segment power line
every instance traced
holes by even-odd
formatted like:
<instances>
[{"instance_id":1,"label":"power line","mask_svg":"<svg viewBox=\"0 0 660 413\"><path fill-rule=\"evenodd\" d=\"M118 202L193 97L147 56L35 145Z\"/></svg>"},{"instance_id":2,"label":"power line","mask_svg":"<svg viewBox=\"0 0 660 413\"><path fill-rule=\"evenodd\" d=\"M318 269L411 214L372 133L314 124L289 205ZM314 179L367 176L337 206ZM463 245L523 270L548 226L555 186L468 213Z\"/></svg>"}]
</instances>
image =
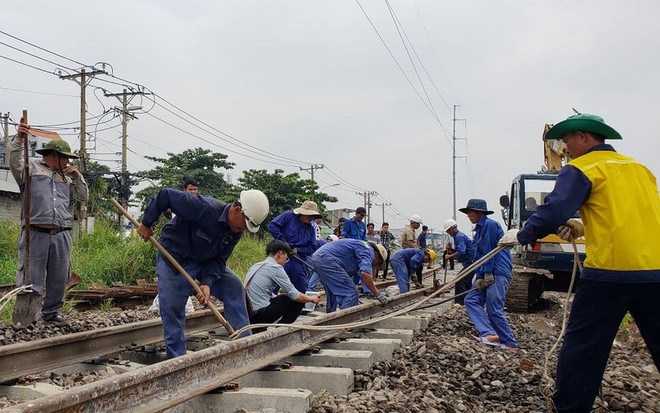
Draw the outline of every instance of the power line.
<instances>
[{"instance_id":1,"label":"power line","mask_svg":"<svg viewBox=\"0 0 660 413\"><path fill-rule=\"evenodd\" d=\"M398 17L390 5L390 10L409 44L415 56L419 62L427 77L445 106L451 113L452 111L451 107L446 101L443 96L440 92L425 66L423 62L419 56L413 44L409 38L405 30ZM424 29L426 31L425 26Z\"/></svg>"},{"instance_id":2,"label":"power line","mask_svg":"<svg viewBox=\"0 0 660 413\"><path fill-rule=\"evenodd\" d=\"M367 19L371 26L378 36L382 43L409 84L427 109L436 121L440 126L449 144L451 145L451 143L448 132L438 117L432 109L427 103L421 95L410 79L405 72L400 64L387 44L364 9L358 0L356 2L360 8Z\"/></svg>"},{"instance_id":3,"label":"power line","mask_svg":"<svg viewBox=\"0 0 660 413\"><path fill-rule=\"evenodd\" d=\"M356 0L356 2L362 11L371 26L392 58L399 69L408 82L422 102L426 108L430 111L432 115L434 114L431 109L415 87L410 79L405 72L400 64L387 44L377 29L365 10L360 3L359 0Z\"/></svg>"},{"instance_id":4,"label":"power line","mask_svg":"<svg viewBox=\"0 0 660 413\"><path fill-rule=\"evenodd\" d=\"M29 45L38 49L54 55L82 66L87 66L84 64L76 61L49 50L36 45L24 40L14 36L8 33L1 30L0 29L0 33L19 41Z\"/></svg>"},{"instance_id":5,"label":"power line","mask_svg":"<svg viewBox=\"0 0 660 413\"><path fill-rule=\"evenodd\" d=\"M44 69L13 59L3 55L0 55L0 58L2 58L13 62L30 68L46 73L51 75L55 75L55 73L54 72L50 72Z\"/></svg>"},{"instance_id":6,"label":"power line","mask_svg":"<svg viewBox=\"0 0 660 413\"><path fill-rule=\"evenodd\" d=\"M267 154L261 156L269 157L294 164L299 165L304 165L311 164L314 162L302 161L279 155L259 148L249 144L218 129L185 111L167 100L158 94L153 94L174 108L192 119L202 124L216 132L225 136L230 139L247 147L247 148L236 145L245 150L252 149ZM199 125L185 119L159 104L155 103L159 106L185 121L203 130ZM212 134L217 137L227 142L227 140L219 136ZM211 133L205 130L207 133L211 134Z\"/></svg>"},{"instance_id":7,"label":"power line","mask_svg":"<svg viewBox=\"0 0 660 413\"><path fill-rule=\"evenodd\" d=\"M63 94L44 92L33 91L27 90L17 89L4 87L0 87L0 89L5 90L19 92L35 94L44 95L56 96L65 97L70 97L79 98L79 96L73 95Z\"/></svg>"},{"instance_id":8,"label":"power line","mask_svg":"<svg viewBox=\"0 0 660 413\"><path fill-rule=\"evenodd\" d=\"M240 152L224 147L218 144L207 139L201 137L183 129L167 121L156 116L151 113L145 113L148 115L188 135L207 143L232 153L249 158L262 162L266 162L277 165L287 167L291 167L291 164L285 164L276 162L269 160L260 159L250 155L244 154Z\"/></svg>"},{"instance_id":9,"label":"power line","mask_svg":"<svg viewBox=\"0 0 660 413\"><path fill-rule=\"evenodd\" d=\"M3 45L21 53L25 54L32 57L46 62L52 64L57 67L62 66L62 65L52 61L23 50L16 47L0 41L0 45ZM74 69L64 66L64 68L68 69L73 71Z\"/></svg>"},{"instance_id":10,"label":"power line","mask_svg":"<svg viewBox=\"0 0 660 413\"><path fill-rule=\"evenodd\" d=\"M404 39L401 32L403 28L395 15L394 11L389 2L389 0L385 0L388 9L393 21L395 27L400 38L407 55L410 61L416 76L425 95L431 110L435 117L437 118L437 113L430 98L429 97L425 87L412 57ZM412 44L409 39L408 41L410 45L412 49ZM406 37L407 40L407 34Z\"/></svg>"}]
</instances>

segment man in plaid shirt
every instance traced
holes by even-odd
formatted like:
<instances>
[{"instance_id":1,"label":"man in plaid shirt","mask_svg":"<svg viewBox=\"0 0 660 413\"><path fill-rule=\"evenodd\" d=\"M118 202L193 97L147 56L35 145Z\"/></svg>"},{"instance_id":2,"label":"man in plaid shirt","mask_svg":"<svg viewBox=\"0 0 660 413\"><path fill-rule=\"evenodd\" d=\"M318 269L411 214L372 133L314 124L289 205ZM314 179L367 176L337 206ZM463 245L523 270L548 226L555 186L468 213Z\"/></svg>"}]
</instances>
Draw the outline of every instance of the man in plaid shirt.
<instances>
[{"instance_id":1,"label":"man in plaid shirt","mask_svg":"<svg viewBox=\"0 0 660 413\"><path fill-rule=\"evenodd\" d=\"M386 249L388 253L387 258L385 262L385 267L382 278L385 280L389 269L390 257L391 253L390 252L391 245L390 244L394 242L395 238L393 234L389 230L389 224L386 222L384 222L381 227L381 230L377 233L380 238L380 242ZM378 274L378 270L377 269L375 276L376 278Z\"/></svg>"}]
</instances>

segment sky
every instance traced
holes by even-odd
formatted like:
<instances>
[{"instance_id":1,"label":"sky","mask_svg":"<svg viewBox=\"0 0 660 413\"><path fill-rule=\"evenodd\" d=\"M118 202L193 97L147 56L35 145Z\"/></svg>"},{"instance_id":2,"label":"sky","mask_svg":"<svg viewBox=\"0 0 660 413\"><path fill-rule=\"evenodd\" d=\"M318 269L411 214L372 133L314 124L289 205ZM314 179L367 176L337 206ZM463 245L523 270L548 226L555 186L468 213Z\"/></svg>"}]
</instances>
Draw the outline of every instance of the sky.
<instances>
[{"instance_id":1,"label":"sky","mask_svg":"<svg viewBox=\"0 0 660 413\"><path fill-rule=\"evenodd\" d=\"M97 76L87 89L88 131L94 158L119 171L121 124L113 109L120 101L103 93L120 93L125 85L142 85L156 97L136 97L129 103L136 118L128 123L128 170L134 172L156 166L143 155L161 157L199 146L227 154L236 167L227 173L234 184L244 169L282 169L308 178L310 165L324 165L314 176L320 188L340 200L327 208L354 208L363 204L363 191L376 191L371 212L377 225L383 217L394 227L402 227L413 213L422 216L424 223L436 231L453 213L453 111L456 106L456 208L465 207L469 198L484 198L499 220L499 200L517 174L537 172L543 163L542 134L545 123L557 123L577 111L597 114L624 136L622 141L614 142L615 149L644 163L657 176L660 172L660 24L660 3L653 1L464 1L418 0L164 1L60 2L11 0L3 3L0 49L0 111L18 119L22 109L28 109L31 124L73 126L80 118L80 86L53 74L58 68L66 73L102 62L114 76ZM57 129L75 150L79 147L78 130ZM471 226L463 213L456 212L460 230ZM7 61L8 57L39 69Z\"/></svg>"}]
</instances>

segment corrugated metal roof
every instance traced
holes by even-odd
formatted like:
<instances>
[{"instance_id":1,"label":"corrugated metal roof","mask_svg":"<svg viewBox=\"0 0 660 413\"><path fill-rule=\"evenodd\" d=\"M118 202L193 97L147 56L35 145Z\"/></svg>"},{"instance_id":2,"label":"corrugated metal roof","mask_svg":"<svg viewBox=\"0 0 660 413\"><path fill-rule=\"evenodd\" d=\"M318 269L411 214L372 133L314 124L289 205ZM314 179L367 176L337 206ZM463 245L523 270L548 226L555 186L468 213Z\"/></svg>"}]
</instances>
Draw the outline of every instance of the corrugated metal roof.
<instances>
[{"instance_id":1,"label":"corrugated metal roof","mask_svg":"<svg viewBox=\"0 0 660 413\"><path fill-rule=\"evenodd\" d=\"M61 137L58 133L41 129L34 128L30 127L30 133L32 136L45 138L50 139L61 139Z\"/></svg>"}]
</instances>

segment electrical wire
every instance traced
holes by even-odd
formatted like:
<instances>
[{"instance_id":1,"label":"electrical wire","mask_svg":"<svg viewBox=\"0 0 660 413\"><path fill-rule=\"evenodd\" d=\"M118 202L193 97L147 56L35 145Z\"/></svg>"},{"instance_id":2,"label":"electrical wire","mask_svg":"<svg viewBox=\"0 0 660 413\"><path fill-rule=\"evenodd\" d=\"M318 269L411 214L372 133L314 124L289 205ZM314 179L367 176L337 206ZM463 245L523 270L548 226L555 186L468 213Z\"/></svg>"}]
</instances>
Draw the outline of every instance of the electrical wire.
<instances>
[{"instance_id":1,"label":"electrical wire","mask_svg":"<svg viewBox=\"0 0 660 413\"><path fill-rule=\"evenodd\" d=\"M396 16L394 11L389 2L389 0L385 0L386 4L395 27L408 57L410 61L416 76L425 95L431 110L436 118L438 117L437 113L429 96L422 80L412 57L402 34L403 30L405 34L405 32L401 24ZM408 42L410 43L411 48L413 48L412 44L408 38ZM407 40L407 34L406 37Z\"/></svg>"},{"instance_id":2,"label":"electrical wire","mask_svg":"<svg viewBox=\"0 0 660 413\"><path fill-rule=\"evenodd\" d=\"M246 157L252 159L262 162L267 162L275 165L287 167L291 167L291 164L285 164L259 158L230 149L220 145L215 142L209 140L194 134L179 127L151 113L145 113L148 115L177 130L197 139L222 149L240 156Z\"/></svg>"},{"instance_id":3,"label":"electrical wire","mask_svg":"<svg viewBox=\"0 0 660 413\"><path fill-rule=\"evenodd\" d=\"M240 144L248 147L249 149L261 152L265 154L260 156L267 156L280 161L284 161L298 165L306 165L313 164L313 162L302 161L279 155L256 147L234 137L210 125L173 104L158 94L154 95L165 102L187 116L220 134ZM157 103L159 106L190 124L195 126L203 130L199 125L183 118L183 117L173 112L161 105ZM235 144L245 150L249 150L248 149L239 145ZM214 135L225 141L227 140L214 134ZM211 132L205 131L209 133Z\"/></svg>"},{"instance_id":4,"label":"electrical wire","mask_svg":"<svg viewBox=\"0 0 660 413\"><path fill-rule=\"evenodd\" d=\"M3 34L14 39L29 45L38 49L46 52L52 54L61 58L77 64L81 66L87 66L84 64L79 62L51 51L19 38L8 33L4 31L0 30L0 34Z\"/></svg>"},{"instance_id":5,"label":"electrical wire","mask_svg":"<svg viewBox=\"0 0 660 413\"><path fill-rule=\"evenodd\" d=\"M11 49L27 55L40 60L44 61L53 65L59 68L61 65L57 63L42 57L36 55L18 48L16 47L0 41L0 45L3 45ZM71 68L64 66L65 69L72 70L76 70Z\"/></svg>"},{"instance_id":6,"label":"electrical wire","mask_svg":"<svg viewBox=\"0 0 660 413\"><path fill-rule=\"evenodd\" d=\"M427 77L434 88L436 92L450 113L452 113L452 109L446 101L443 96L440 92L421 59L418 54L413 44L410 40L398 17L390 5L391 12L396 21L399 25L406 39L410 45L413 52L415 56L419 62ZM426 29L424 26L424 30L426 33Z\"/></svg>"},{"instance_id":7,"label":"electrical wire","mask_svg":"<svg viewBox=\"0 0 660 413\"><path fill-rule=\"evenodd\" d=\"M54 72L50 72L44 69L25 63L8 57L0 54L0 58L2 58L21 65L40 71L51 75L55 75L55 73Z\"/></svg>"},{"instance_id":8,"label":"electrical wire","mask_svg":"<svg viewBox=\"0 0 660 413\"><path fill-rule=\"evenodd\" d=\"M78 98L80 97L76 95L60 94L56 93L42 92L26 90L3 87L0 87L0 89L5 90L18 92L35 94L44 95L63 97L71 97Z\"/></svg>"}]
</instances>

